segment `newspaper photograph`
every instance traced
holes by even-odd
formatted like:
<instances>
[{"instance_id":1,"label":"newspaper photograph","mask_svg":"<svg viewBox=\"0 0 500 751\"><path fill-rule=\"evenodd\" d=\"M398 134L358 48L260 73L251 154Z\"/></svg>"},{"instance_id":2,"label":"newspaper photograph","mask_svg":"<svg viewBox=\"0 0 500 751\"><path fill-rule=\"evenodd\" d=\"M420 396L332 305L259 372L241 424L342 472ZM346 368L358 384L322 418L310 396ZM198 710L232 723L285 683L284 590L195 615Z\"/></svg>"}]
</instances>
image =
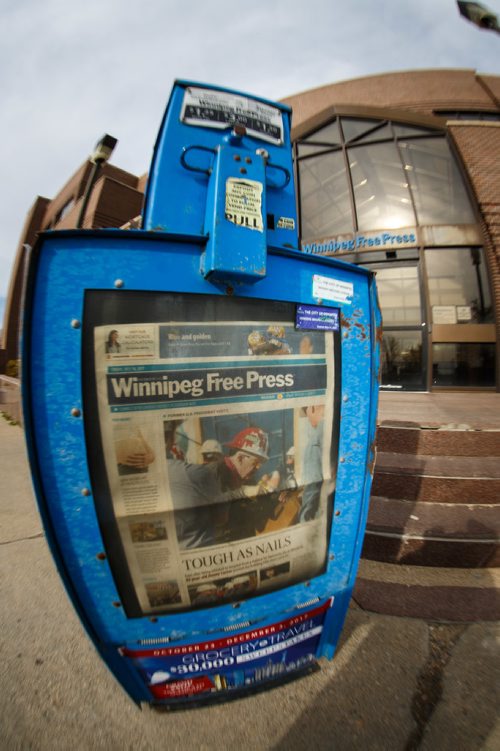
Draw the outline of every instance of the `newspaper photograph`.
<instances>
[{"instance_id":1,"label":"newspaper photograph","mask_svg":"<svg viewBox=\"0 0 500 751\"><path fill-rule=\"evenodd\" d=\"M333 331L297 331L293 324L270 322L184 322L95 326L94 332L95 361L99 422L112 504L132 583L144 615L216 605L279 589L320 574L326 566L331 498L335 483L332 455L335 391Z\"/></svg>"}]
</instances>

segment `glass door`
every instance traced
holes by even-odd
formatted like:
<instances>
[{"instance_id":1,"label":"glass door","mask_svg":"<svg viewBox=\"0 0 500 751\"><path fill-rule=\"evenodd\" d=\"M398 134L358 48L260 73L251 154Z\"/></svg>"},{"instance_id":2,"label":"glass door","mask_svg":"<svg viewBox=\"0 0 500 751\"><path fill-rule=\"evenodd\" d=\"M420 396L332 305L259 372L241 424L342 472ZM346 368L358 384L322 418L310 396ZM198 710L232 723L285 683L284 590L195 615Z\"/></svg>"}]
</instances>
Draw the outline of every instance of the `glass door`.
<instances>
[{"instance_id":1,"label":"glass door","mask_svg":"<svg viewBox=\"0 0 500 751\"><path fill-rule=\"evenodd\" d=\"M425 249L425 258L432 329L432 388L460 389L477 388L495 388L495 348L496 336L491 293L483 247L448 247Z\"/></svg>"},{"instance_id":2,"label":"glass door","mask_svg":"<svg viewBox=\"0 0 500 751\"><path fill-rule=\"evenodd\" d=\"M425 319L425 307L422 302L422 288L418 263L404 263L393 262L386 264L362 264L376 272L376 280L383 321L382 366L382 375L381 388L385 390L402 390L415 391L426 390L427 354L427 323Z\"/></svg>"}]
</instances>

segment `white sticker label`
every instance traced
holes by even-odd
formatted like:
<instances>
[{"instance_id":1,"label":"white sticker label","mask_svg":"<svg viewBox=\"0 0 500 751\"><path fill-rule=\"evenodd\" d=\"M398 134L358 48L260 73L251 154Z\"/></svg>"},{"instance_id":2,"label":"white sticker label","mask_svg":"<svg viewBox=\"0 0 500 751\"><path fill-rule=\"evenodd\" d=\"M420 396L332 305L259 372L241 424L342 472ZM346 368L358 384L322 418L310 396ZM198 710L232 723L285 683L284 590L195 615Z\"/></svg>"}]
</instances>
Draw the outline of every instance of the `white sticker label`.
<instances>
[{"instance_id":1,"label":"white sticker label","mask_svg":"<svg viewBox=\"0 0 500 751\"><path fill-rule=\"evenodd\" d=\"M457 322L472 322L472 310L471 306L457 306Z\"/></svg>"},{"instance_id":2,"label":"white sticker label","mask_svg":"<svg viewBox=\"0 0 500 751\"><path fill-rule=\"evenodd\" d=\"M181 121L188 124L217 129L226 129L238 124L243 125L246 129L248 134L263 140L280 146L284 141L282 113L279 108L267 104L263 102L228 92L190 87L185 90L181 114Z\"/></svg>"},{"instance_id":3,"label":"white sticker label","mask_svg":"<svg viewBox=\"0 0 500 751\"><path fill-rule=\"evenodd\" d=\"M328 300L350 304L352 303L353 291L353 284L318 275L313 275L313 297L323 300Z\"/></svg>"},{"instance_id":4,"label":"white sticker label","mask_svg":"<svg viewBox=\"0 0 500 751\"><path fill-rule=\"evenodd\" d=\"M294 218L290 217L280 217L278 220L277 224L277 228L280 229L294 230L295 228L295 222Z\"/></svg>"},{"instance_id":5,"label":"white sticker label","mask_svg":"<svg viewBox=\"0 0 500 751\"><path fill-rule=\"evenodd\" d=\"M457 324L457 310L455 306L451 305L451 306L432 306L433 324L440 324L444 325L449 324Z\"/></svg>"},{"instance_id":6,"label":"white sticker label","mask_svg":"<svg viewBox=\"0 0 500 751\"><path fill-rule=\"evenodd\" d=\"M225 211L225 218L236 225L263 232L262 201L263 184L257 181L234 178L228 178L226 182Z\"/></svg>"}]
</instances>

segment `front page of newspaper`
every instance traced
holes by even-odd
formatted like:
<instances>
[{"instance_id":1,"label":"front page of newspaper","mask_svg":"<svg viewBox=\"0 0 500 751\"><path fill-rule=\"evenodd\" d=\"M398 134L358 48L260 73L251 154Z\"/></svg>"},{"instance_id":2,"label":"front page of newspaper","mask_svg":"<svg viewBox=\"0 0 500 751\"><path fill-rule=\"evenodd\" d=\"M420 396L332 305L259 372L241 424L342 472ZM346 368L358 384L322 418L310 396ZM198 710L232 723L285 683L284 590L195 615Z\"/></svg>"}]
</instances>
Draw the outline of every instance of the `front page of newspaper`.
<instances>
[{"instance_id":1,"label":"front page of newspaper","mask_svg":"<svg viewBox=\"0 0 500 751\"><path fill-rule=\"evenodd\" d=\"M224 603L267 592L313 577L324 571L328 541L328 502L334 487L331 452L335 384L333 332L297 332L293 325L270 321L253 322L146 323L95 327L94 336L99 419L112 504L135 591L144 615Z\"/></svg>"}]
</instances>

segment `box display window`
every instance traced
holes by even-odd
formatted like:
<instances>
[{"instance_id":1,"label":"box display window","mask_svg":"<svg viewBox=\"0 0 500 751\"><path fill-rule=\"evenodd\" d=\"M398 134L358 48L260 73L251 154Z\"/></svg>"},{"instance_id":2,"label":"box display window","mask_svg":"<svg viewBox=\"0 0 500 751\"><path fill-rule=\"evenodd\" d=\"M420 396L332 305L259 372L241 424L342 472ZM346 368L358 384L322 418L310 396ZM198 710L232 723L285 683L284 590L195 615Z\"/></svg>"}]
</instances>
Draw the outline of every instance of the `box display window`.
<instances>
[{"instance_id":1,"label":"box display window","mask_svg":"<svg viewBox=\"0 0 500 751\"><path fill-rule=\"evenodd\" d=\"M337 459L340 380L340 345L338 331L306 331L295 328L295 304L202 295L116 291L87 291L85 301L83 352L84 413L99 416L85 422L87 452L95 505L108 560L128 618L223 604L276 590L316 577L326 570Z\"/></svg>"}]
</instances>

